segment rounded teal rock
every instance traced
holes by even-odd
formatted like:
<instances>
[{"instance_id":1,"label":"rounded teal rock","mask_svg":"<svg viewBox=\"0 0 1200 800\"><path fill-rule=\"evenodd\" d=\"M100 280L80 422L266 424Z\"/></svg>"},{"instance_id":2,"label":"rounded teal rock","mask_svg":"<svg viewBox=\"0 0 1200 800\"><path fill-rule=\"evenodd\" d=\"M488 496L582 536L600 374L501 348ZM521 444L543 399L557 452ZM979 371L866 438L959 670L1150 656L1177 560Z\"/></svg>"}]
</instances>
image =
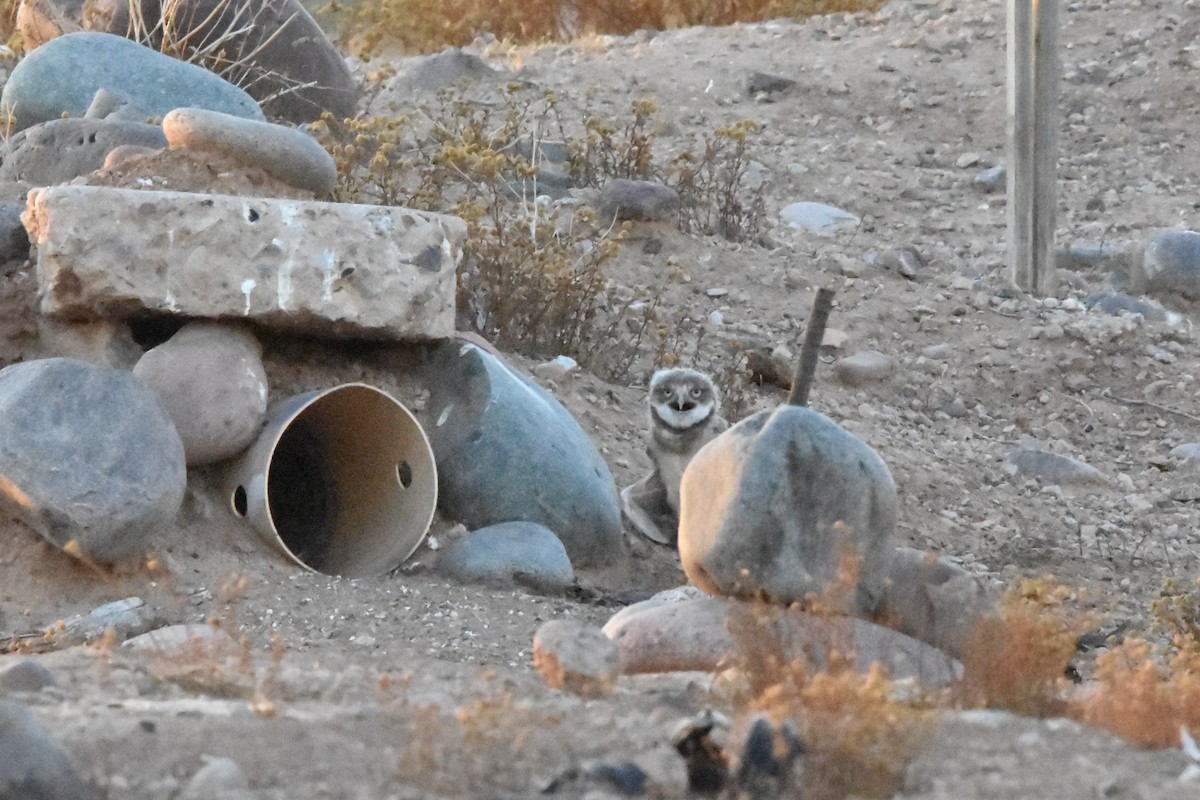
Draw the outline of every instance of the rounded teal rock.
<instances>
[{"instance_id":1,"label":"rounded teal rock","mask_svg":"<svg viewBox=\"0 0 1200 800\"><path fill-rule=\"evenodd\" d=\"M199 107L256 120L265 119L259 105L246 92L203 68L169 57L123 37L97 32L76 32L50 40L33 51L15 67L0 96L0 105L13 116L13 132L62 116L83 117L100 88L123 95L152 115L160 117L177 107Z\"/></svg>"},{"instance_id":2,"label":"rounded teal rock","mask_svg":"<svg viewBox=\"0 0 1200 800\"><path fill-rule=\"evenodd\" d=\"M541 523L559 536L575 566L610 564L621 555L621 521L615 480L594 444L571 414L549 393L475 345L449 341L433 350L423 372L430 394L423 422L433 450L439 472L439 505L444 513L473 529L504 522L521 521Z\"/></svg>"}]
</instances>

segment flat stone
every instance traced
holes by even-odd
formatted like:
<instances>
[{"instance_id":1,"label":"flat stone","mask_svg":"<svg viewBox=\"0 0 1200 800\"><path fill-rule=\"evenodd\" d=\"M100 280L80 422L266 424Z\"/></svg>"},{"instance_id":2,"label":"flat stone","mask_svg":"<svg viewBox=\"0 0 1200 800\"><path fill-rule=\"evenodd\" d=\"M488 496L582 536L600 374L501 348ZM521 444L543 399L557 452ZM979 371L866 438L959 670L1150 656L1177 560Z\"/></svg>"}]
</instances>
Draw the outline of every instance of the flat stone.
<instances>
[{"instance_id":1,"label":"flat stone","mask_svg":"<svg viewBox=\"0 0 1200 800\"><path fill-rule=\"evenodd\" d=\"M780 214L783 221L791 227L816 233L829 235L844 231L856 230L861 222L860 218L837 207L815 202L797 202L788 205L781 210Z\"/></svg>"},{"instance_id":2,"label":"flat stone","mask_svg":"<svg viewBox=\"0 0 1200 800\"><path fill-rule=\"evenodd\" d=\"M431 393L421 420L439 466L439 506L445 515L474 529L518 519L541 523L558 535L575 566L609 564L621 556L621 520L616 487L608 466L578 422L551 394L474 344L447 342L432 350L421 377Z\"/></svg>"},{"instance_id":3,"label":"flat stone","mask_svg":"<svg viewBox=\"0 0 1200 800\"><path fill-rule=\"evenodd\" d=\"M1170 313L1162 306L1152 300L1144 298L1137 298L1121 292L1100 292L1087 296L1083 301L1083 305L1088 309L1118 316L1125 314L1139 314L1147 320L1156 322L1169 321Z\"/></svg>"},{"instance_id":4,"label":"flat stone","mask_svg":"<svg viewBox=\"0 0 1200 800\"><path fill-rule=\"evenodd\" d=\"M36 661L28 659L18 662L0 672L0 696L6 692L37 692L44 688L56 685L54 678L50 671Z\"/></svg>"},{"instance_id":5,"label":"flat stone","mask_svg":"<svg viewBox=\"0 0 1200 800\"><path fill-rule=\"evenodd\" d=\"M0 106L14 110L13 132L62 116L83 117L99 89L104 87L124 95L154 116L161 116L178 107L201 107L256 119L264 119L257 104L248 94L207 70L162 54L122 37L105 33L75 32L50 40L33 51L17 64L0 94Z\"/></svg>"},{"instance_id":6,"label":"flat stone","mask_svg":"<svg viewBox=\"0 0 1200 800\"><path fill-rule=\"evenodd\" d=\"M889 470L873 449L823 415L806 407L785 406L751 415L716 438L695 455L682 476L678 547L684 570L693 583L712 594L763 599L786 605L815 595L827 606L852 613L870 614L881 600L893 549L892 538L898 512L897 492ZM847 583L847 559L859 561Z\"/></svg>"},{"instance_id":7,"label":"flat stone","mask_svg":"<svg viewBox=\"0 0 1200 800\"><path fill-rule=\"evenodd\" d=\"M457 267L467 226L458 218L394 207L118 189L89 186L59 186L31 191L25 221L37 248L42 313L72 318L125 317L143 310L197 317L248 319L267 327L323 335L384 339L443 338L453 334Z\"/></svg>"},{"instance_id":8,"label":"flat stone","mask_svg":"<svg viewBox=\"0 0 1200 800\"><path fill-rule=\"evenodd\" d=\"M97 642L107 634L115 635L117 641L123 641L129 637L135 637L162 624L159 614L139 597L130 597L101 605L86 614L74 615L65 620L62 625L52 625L54 644L60 647Z\"/></svg>"},{"instance_id":9,"label":"flat stone","mask_svg":"<svg viewBox=\"0 0 1200 800\"><path fill-rule=\"evenodd\" d=\"M841 384L851 387L858 387L886 380L895 372L896 364L893 358L877 351L870 350L859 352L838 361L834 367L834 376Z\"/></svg>"},{"instance_id":10,"label":"flat stone","mask_svg":"<svg viewBox=\"0 0 1200 800\"><path fill-rule=\"evenodd\" d=\"M620 656L617 645L596 627L580 622L565 620L554 620L544 623L536 632L533 643L533 658L534 666L550 686L587 697L600 697L610 695L620 673Z\"/></svg>"},{"instance_id":11,"label":"flat stone","mask_svg":"<svg viewBox=\"0 0 1200 800\"><path fill-rule=\"evenodd\" d=\"M236 646L236 640L222 628L202 623L190 623L167 626L155 629L130 638L122 643L122 647L134 651L152 652L168 654L201 648L220 649Z\"/></svg>"},{"instance_id":12,"label":"flat stone","mask_svg":"<svg viewBox=\"0 0 1200 800\"><path fill-rule=\"evenodd\" d=\"M173 422L183 444L188 466L208 464L237 455L251 444L262 429L266 416L268 393L267 377L261 359L261 346L250 332L241 327L211 322L198 322L186 325L166 342L148 351L133 369L133 374L154 390Z\"/></svg>"},{"instance_id":13,"label":"flat stone","mask_svg":"<svg viewBox=\"0 0 1200 800\"><path fill-rule=\"evenodd\" d=\"M621 674L690 671L712 672L727 665L741 633L757 637L769 634L785 655L807 658L818 671L828 665L830 653L854 654L857 668L865 673L873 663L883 664L892 680L914 679L928 687L944 686L959 677L961 666L947 654L903 634L859 618L809 614L802 611L729 598L706 597L670 603L635 605L624 610L621 624L608 623L603 630L618 646ZM748 625L761 625L761 631L747 630Z\"/></svg>"},{"instance_id":14,"label":"flat stone","mask_svg":"<svg viewBox=\"0 0 1200 800\"><path fill-rule=\"evenodd\" d=\"M1149 237L1140 252L1135 253L1130 274L1130 286L1133 292L1170 296L1180 296L1192 299L1200 298L1200 233L1192 231L1172 231L1160 232Z\"/></svg>"},{"instance_id":15,"label":"flat stone","mask_svg":"<svg viewBox=\"0 0 1200 800\"><path fill-rule=\"evenodd\" d=\"M1004 468L1009 474L1039 480L1045 483L1067 486L1089 486L1106 485L1110 483L1107 477L1097 469L1077 459L1039 450L1027 448L1019 448L1008 455L1003 462Z\"/></svg>"},{"instance_id":16,"label":"flat stone","mask_svg":"<svg viewBox=\"0 0 1200 800\"><path fill-rule=\"evenodd\" d=\"M50 542L74 554L105 562L145 549L155 533L173 519L182 502L186 481L183 447L168 416L153 393L129 373L68 359L57 358L14 364L0 371L0 503Z\"/></svg>"},{"instance_id":17,"label":"flat stone","mask_svg":"<svg viewBox=\"0 0 1200 800\"><path fill-rule=\"evenodd\" d=\"M574 583L574 572L566 550L560 539L549 528L537 523L516 521L492 525L472 532L450 544L440 555L437 564L439 571L457 580L502 585L522 585L541 591L562 591Z\"/></svg>"},{"instance_id":18,"label":"flat stone","mask_svg":"<svg viewBox=\"0 0 1200 800\"><path fill-rule=\"evenodd\" d=\"M162 130L172 149L217 151L252 166L258 166L279 180L322 196L332 192L338 181L337 168L332 156L310 136L298 129L198 108L180 108L172 111L163 118Z\"/></svg>"},{"instance_id":19,"label":"flat stone","mask_svg":"<svg viewBox=\"0 0 1200 800\"><path fill-rule=\"evenodd\" d=\"M657 182L625 179L614 179L607 182L600 191L596 204L596 210L602 220L659 220L667 217L678 209L680 200L678 193L671 188Z\"/></svg>"},{"instance_id":20,"label":"flat stone","mask_svg":"<svg viewBox=\"0 0 1200 800\"><path fill-rule=\"evenodd\" d=\"M43 726L23 705L10 701L0 700L0 798L16 800L88 800L100 796L83 782L75 771L66 753Z\"/></svg>"},{"instance_id":21,"label":"flat stone","mask_svg":"<svg viewBox=\"0 0 1200 800\"><path fill-rule=\"evenodd\" d=\"M110 152L123 144L151 148L161 148L167 145L162 129L157 126L136 122L122 122L77 118L51 120L29 127L11 136L0 153L0 181L23 181L33 186L45 186L63 183L101 168Z\"/></svg>"}]
</instances>

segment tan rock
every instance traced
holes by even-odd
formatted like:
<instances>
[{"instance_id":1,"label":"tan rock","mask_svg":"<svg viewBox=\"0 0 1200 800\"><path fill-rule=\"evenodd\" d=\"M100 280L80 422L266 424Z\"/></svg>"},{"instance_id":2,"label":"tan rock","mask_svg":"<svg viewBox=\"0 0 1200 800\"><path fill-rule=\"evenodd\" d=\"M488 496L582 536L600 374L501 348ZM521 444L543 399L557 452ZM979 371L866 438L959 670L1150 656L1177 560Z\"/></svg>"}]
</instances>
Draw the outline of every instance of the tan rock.
<instances>
[{"instance_id":1,"label":"tan rock","mask_svg":"<svg viewBox=\"0 0 1200 800\"><path fill-rule=\"evenodd\" d=\"M599 697L611 694L620 671L617 646L597 628L573 621L555 620L543 624L535 635L533 645L533 660L536 668L550 686L587 697Z\"/></svg>"}]
</instances>

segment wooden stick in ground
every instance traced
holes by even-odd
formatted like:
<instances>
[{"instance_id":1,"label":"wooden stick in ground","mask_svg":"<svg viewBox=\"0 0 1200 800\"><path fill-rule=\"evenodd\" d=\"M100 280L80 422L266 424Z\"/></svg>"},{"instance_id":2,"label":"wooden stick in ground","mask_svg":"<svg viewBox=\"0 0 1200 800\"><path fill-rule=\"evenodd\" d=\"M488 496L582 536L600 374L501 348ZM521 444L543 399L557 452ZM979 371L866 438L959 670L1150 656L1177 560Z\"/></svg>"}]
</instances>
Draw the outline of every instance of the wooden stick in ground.
<instances>
[{"instance_id":1,"label":"wooden stick in ground","mask_svg":"<svg viewBox=\"0 0 1200 800\"><path fill-rule=\"evenodd\" d=\"M822 342L828 318L832 308L834 290L825 288L818 289L806 330L805 337L793 379L791 392L788 399L788 405L806 406L818 359L819 349Z\"/></svg>"}]
</instances>

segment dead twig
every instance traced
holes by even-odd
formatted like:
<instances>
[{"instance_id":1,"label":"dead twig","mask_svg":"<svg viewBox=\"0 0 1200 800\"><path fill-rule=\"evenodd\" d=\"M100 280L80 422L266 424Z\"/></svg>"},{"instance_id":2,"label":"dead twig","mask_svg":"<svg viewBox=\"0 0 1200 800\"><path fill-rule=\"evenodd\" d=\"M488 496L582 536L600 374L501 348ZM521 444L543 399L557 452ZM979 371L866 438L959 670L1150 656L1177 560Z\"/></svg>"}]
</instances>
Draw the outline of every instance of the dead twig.
<instances>
[{"instance_id":1,"label":"dead twig","mask_svg":"<svg viewBox=\"0 0 1200 800\"><path fill-rule=\"evenodd\" d=\"M1158 411L1176 416L1200 424L1200 417L1175 409L1149 401L1121 397L1110 393L1107 390L1101 394L1104 396L1121 403L1134 406L1142 406L1154 409Z\"/></svg>"},{"instance_id":2,"label":"dead twig","mask_svg":"<svg viewBox=\"0 0 1200 800\"><path fill-rule=\"evenodd\" d=\"M792 384L792 389L788 399L788 405L806 406L818 359L819 351L832 305L834 290L821 287L817 292Z\"/></svg>"}]
</instances>

